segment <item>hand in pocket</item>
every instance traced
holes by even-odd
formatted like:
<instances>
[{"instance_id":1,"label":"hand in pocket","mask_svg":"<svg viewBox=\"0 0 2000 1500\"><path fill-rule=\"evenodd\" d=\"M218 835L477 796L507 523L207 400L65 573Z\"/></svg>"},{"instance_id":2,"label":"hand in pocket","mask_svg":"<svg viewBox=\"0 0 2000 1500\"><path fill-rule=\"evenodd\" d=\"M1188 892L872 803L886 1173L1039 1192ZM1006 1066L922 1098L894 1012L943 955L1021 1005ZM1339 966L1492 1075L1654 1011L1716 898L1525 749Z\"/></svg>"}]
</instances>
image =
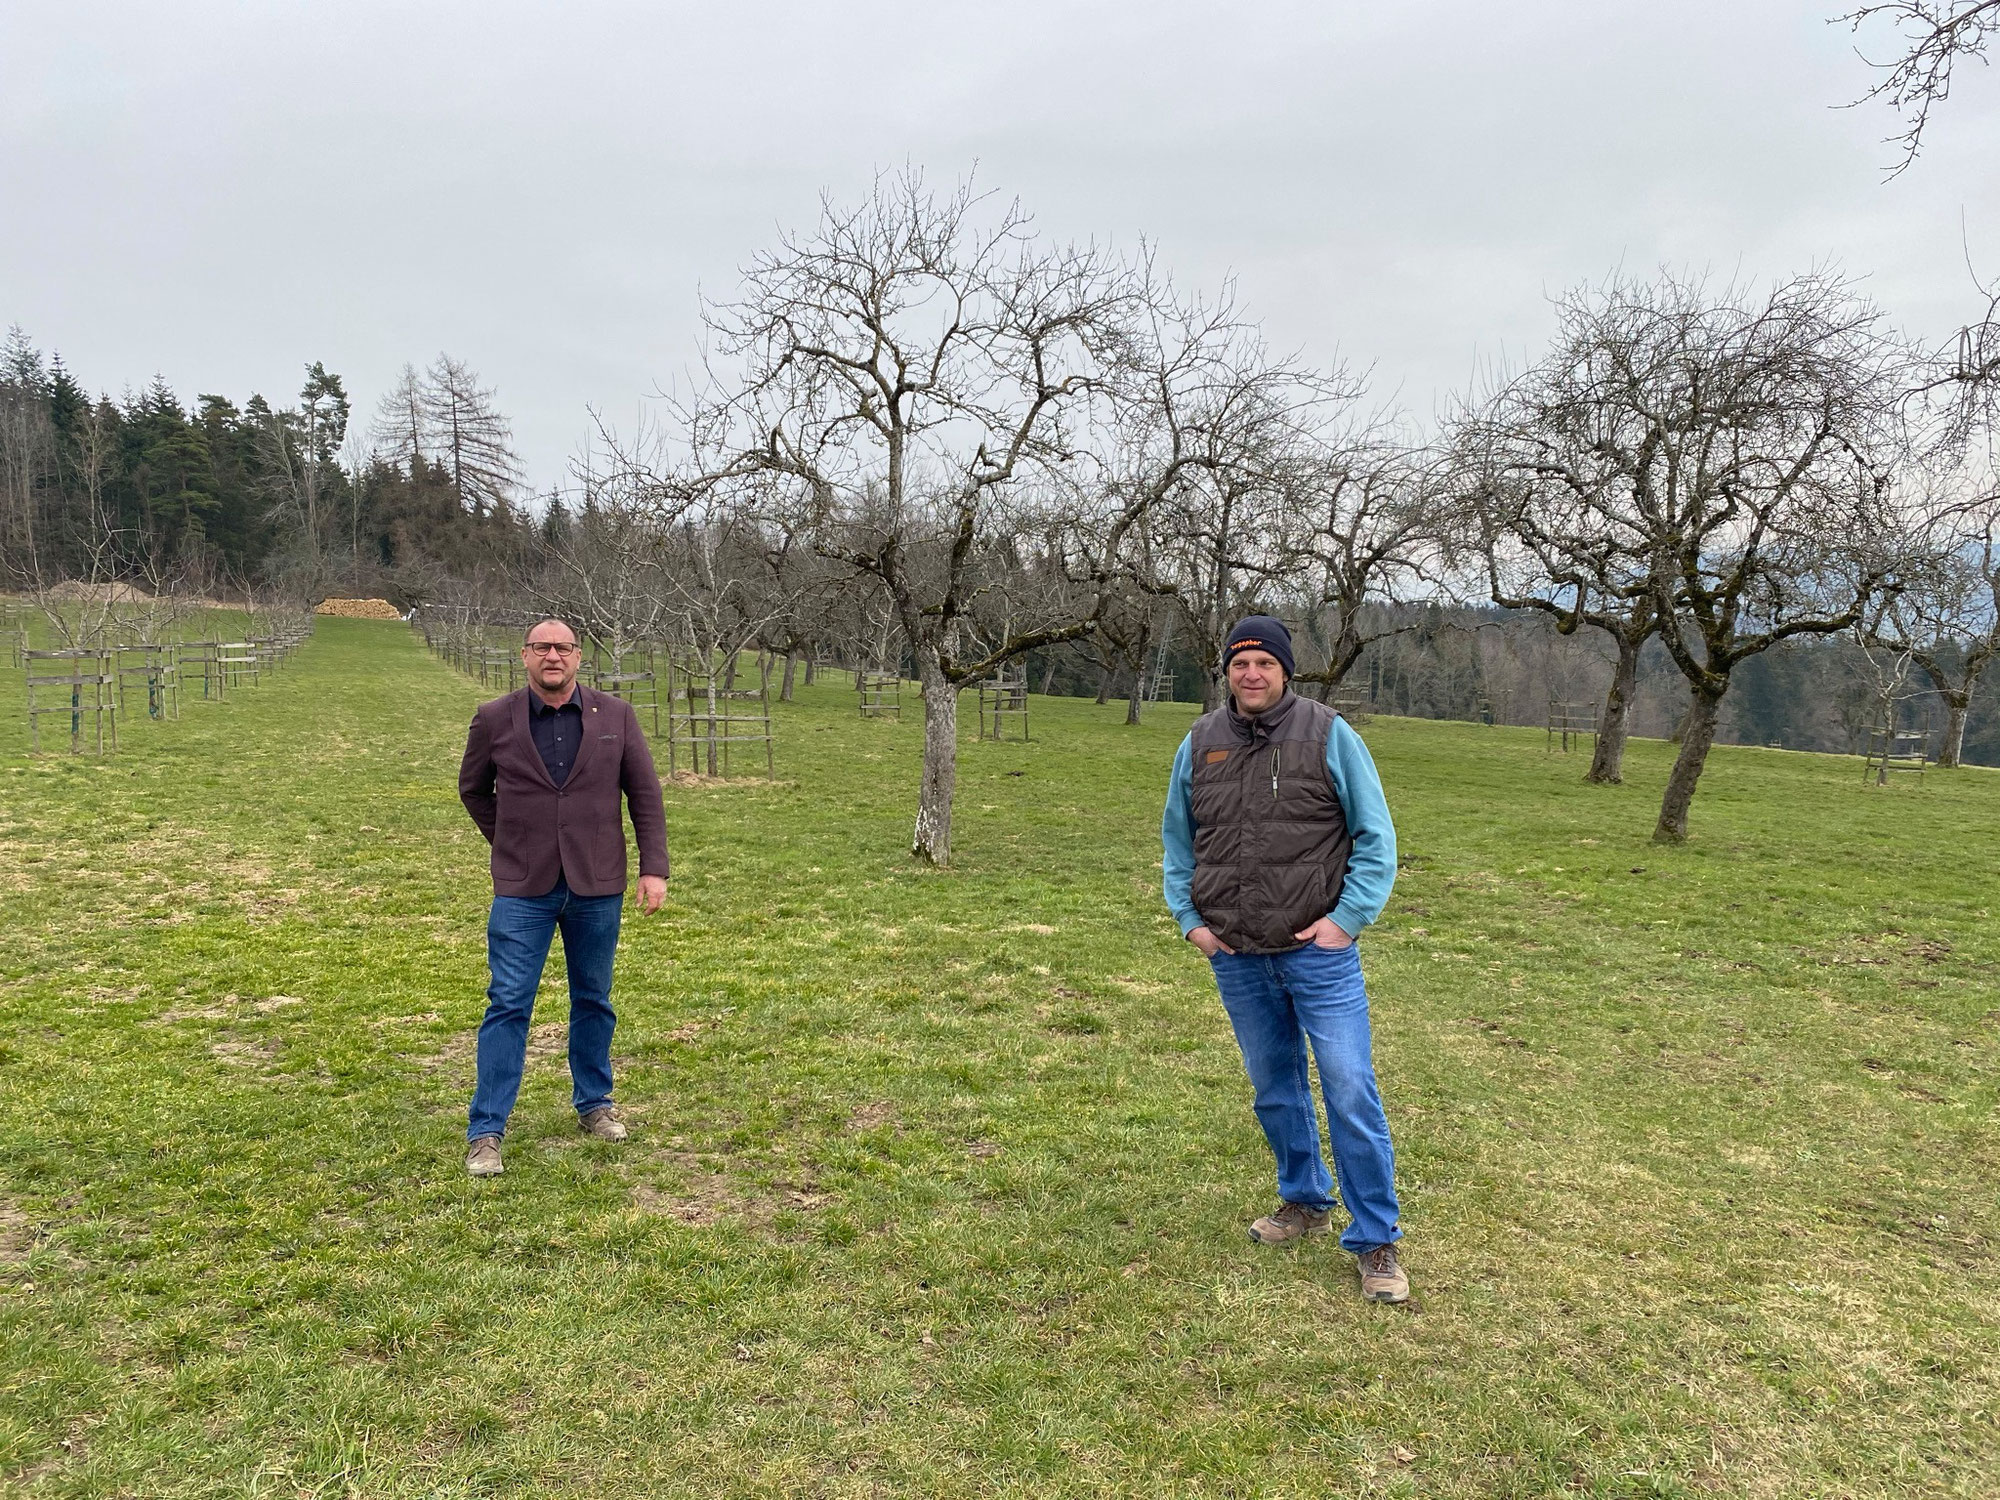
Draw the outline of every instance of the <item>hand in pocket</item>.
<instances>
[{"instance_id":1,"label":"hand in pocket","mask_svg":"<svg viewBox=\"0 0 2000 1500\"><path fill-rule=\"evenodd\" d=\"M1354 938L1330 919L1323 917L1307 928L1294 934L1297 939L1314 943L1318 947L1336 950L1351 947Z\"/></svg>"}]
</instances>

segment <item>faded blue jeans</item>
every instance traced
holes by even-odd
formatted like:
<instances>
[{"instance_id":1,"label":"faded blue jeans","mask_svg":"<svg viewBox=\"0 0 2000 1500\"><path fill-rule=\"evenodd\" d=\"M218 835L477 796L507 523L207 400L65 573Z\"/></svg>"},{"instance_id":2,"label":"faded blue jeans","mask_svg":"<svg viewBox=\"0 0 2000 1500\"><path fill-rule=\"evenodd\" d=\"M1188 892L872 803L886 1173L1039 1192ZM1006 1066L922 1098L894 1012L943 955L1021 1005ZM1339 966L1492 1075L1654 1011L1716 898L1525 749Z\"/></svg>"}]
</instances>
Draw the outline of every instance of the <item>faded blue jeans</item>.
<instances>
[{"instance_id":1,"label":"faded blue jeans","mask_svg":"<svg viewBox=\"0 0 2000 1500\"><path fill-rule=\"evenodd\" d=\"M1319 1067L1340 1194L1352 1221L1340 1240L1345 1249L1357 1253L1401 1239L1390 1136L1373 1069L1367 998L1357 944L1332 950L1311 944L1276 956L1217 953L1210 961L1254 1091L1254 1109L1275 1157L1280 1198L1316 1209L1331 1208L1334 1188L1322 1156L1308 1069L1308 1042Z\"/></svg>"},{"instance_id":2,"label":"faded blue jeans","mask_svg":"<svg viewBox=\"0 0 2000 1500\"><path fill-rule=\"evenodd\" d=\"M616 1019L610 1003L614 956L621 924L623 896L578 897L560 876L554 890L538 898L495 896L489 920L489 1004L478 1034L476 1084L469 1114L468 1139L503 1134L521 1083L532 1011L554 933L562 932L570 995L568 1051L575 1106L580 1115L612 1102L610 1048Z\"/></svg>"}]
</instances>

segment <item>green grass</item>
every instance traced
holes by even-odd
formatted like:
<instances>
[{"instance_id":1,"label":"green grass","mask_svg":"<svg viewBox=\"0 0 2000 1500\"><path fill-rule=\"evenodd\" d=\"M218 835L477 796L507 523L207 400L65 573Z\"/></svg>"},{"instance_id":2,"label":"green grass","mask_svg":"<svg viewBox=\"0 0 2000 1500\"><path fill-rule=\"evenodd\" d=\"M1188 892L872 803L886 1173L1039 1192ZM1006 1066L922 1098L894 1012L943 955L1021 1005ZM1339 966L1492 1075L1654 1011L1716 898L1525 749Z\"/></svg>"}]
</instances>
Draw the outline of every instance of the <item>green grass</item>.
<instances>
[{"instance_id":1,"label":"green grass","mask_svg":"<svg viewBox=\"0 0 2000 1500\"><path fill-rule=\"evenodd\" d=\"M676 873L662 918L628 918L619 972L619 1094L635 1132L622 1150L577 1134L554 1034L541 1032L499 1180L473 1184L460 1166L471 1035L483 1007L484 850L452 788L475 686L427 658L405 626L323 620L317 637L264 686L129 732L117 758L0 760L0 1348L0 1491L12 1496L945 1495L1980 1496L2000 1489L1995 1108L1999 776L1976 770L1865 789L1855 761L1751 750L1715 752L1682 850L1648 843L1670 747L1635 742L1628 786L1593 789L1535 733L1379 718L1365 728L1397 813L1405 866L1386 920L1364 939L1417 1298L1406 1311L1363 1304L1337 1247L1259 1250L1242 1225L1272 1203L1271 1167L1206 970L1159 904L1157 822L1168 760L1192 710L1161 705L1134 731L1118 706L1036 699L1036 743L963 746L954 869L924 873L906 859L920 725L861 721L837 678L781 710L777 783L668 790ZM0 693L0 734L18 737L18 676ZM539 1022L561 1023L560 964L552 964Z\"/></svg>"}]
</instances>

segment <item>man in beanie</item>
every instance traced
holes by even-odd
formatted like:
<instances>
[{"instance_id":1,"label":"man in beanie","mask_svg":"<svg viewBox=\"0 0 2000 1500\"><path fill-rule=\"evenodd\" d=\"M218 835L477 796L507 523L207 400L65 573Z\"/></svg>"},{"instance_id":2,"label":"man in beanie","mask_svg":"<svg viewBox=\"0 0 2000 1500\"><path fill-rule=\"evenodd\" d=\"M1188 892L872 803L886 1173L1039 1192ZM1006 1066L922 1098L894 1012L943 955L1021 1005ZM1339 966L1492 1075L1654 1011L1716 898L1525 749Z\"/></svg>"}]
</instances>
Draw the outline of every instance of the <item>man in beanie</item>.
<instances>
[{"instance_id":1,"label":"man in beanie","mask_svg":"<svg viewBox=\"0 0 2000 1500\"><path fill-rule=\"evenodd\" d=\"M1237 622L1223 653L1229 702L1198 719L1175 758L1162 827L1165 898L1185 936L1208 957L1254 1091L1254 1108L1276 1159L1280 1207L1248 1228L1252 1240L1269 1245L1324 1233L1330 1228L1334 1186L1322 1156L1307 1067L1307 1042L1320 1070L1340 1197L1351 1219L1340 1243L1357 1257L1364 1296L1382 1302L1406 1301L1409 1286L1394 1245L1401 1236L1390 1137L1372 1066L1368 1005L1356 939L1388 900L1396 865L1395 835L1378 775L1360 736L1333 710L1288 690L1295 664L1289 632L1275 617L1256 615Z\"/></svg>"}]
</instances>

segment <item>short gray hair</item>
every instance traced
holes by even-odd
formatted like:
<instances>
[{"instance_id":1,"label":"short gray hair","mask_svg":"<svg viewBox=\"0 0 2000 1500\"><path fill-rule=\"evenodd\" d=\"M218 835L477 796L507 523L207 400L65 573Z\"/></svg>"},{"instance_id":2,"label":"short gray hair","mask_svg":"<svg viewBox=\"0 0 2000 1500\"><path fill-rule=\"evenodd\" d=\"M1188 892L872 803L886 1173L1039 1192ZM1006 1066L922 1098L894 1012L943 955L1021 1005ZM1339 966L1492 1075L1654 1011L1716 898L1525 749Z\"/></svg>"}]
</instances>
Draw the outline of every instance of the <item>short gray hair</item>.
<instances>
[{"instance_id":1,"label":"short gray hair","mask_svg":"<svg viewBox=\"0 0 2000 1500\"><path fill-rule=\"evenodd\" d=\"M531 623L524 632L523 645L526 645L534 630L545 624L561 624L570 632L574 644L581 644L582 634L567 620L557 616L550 616L538 619Z\"/></svg>"}]
</instances>

